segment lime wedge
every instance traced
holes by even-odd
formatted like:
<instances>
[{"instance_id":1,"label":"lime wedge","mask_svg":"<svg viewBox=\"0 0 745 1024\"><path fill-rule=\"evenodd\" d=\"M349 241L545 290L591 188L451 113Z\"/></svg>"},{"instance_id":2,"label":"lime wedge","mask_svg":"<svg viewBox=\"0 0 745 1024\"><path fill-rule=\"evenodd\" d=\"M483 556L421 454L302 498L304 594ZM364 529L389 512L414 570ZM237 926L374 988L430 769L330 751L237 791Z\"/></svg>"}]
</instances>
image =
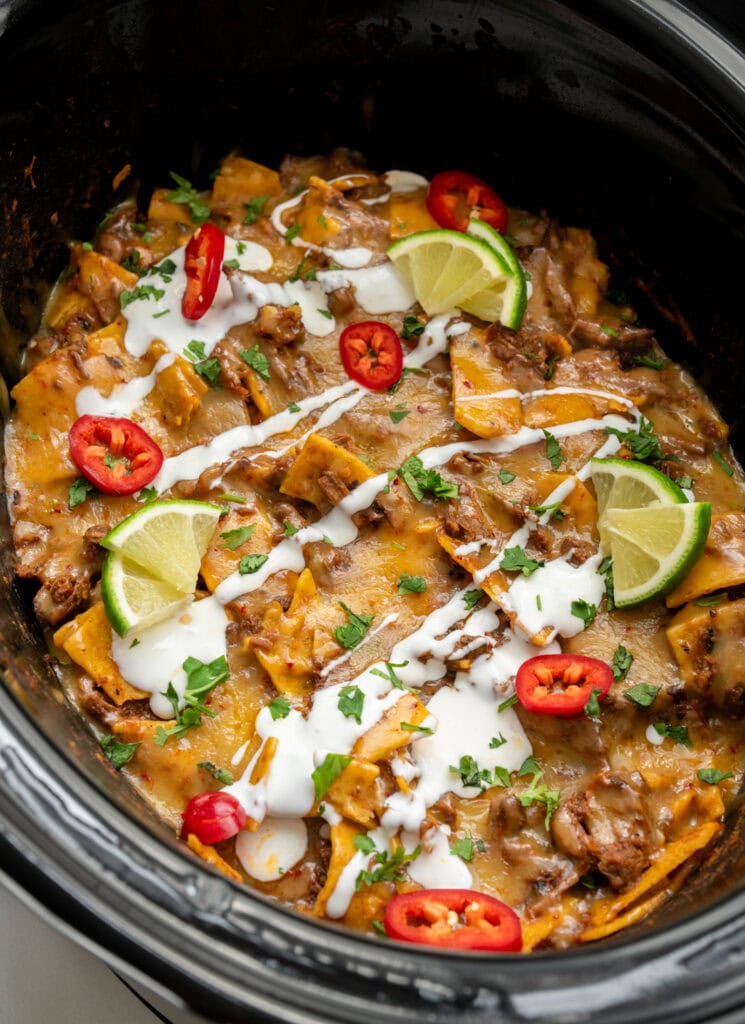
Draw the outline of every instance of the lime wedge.
<instances>
[{"instance_id":1,"label":"lime wedge","mask_svg":"<svg viewBox=\"0 0 745 1024\"><path fill-rule=\"evenodd\" d=\"M125 519L102 539L101 544L110 550L103 567L101 593L107 616L116 632L123 636L135 627L143 628L170 616L177 609L192 600L201 562L222 511L218 506L202 502L183 500L168 500L150 503Z\"/></svg>"},{"instance_id":2,"label":"lime wedge","mask_svg":"<svg viewBox=\"0 0 745 1024\"><path fill-rule=\"evenodd\" d=\"M491 322L500 319L507 289L514 277L501 255L483 240L457 231L439 229L412 234L395 242L388 250L389 257L410 282L418 301L430 317L457 308Z\"/></svg>"},{"instance_id":3,"label":"lime wedge","mask_svg":"<svg viewBox=\"0 0 745 1024\"><path fill-rule=\"evenodd\" d=\"M154 578L136 565L123 558L117 553L112 552L107 555L102 571L101 592L107 617L113 628L120 636L124 636L135 627L144 628L172 615L178 608L185 607L193 597L193 589L188 593L182 593L167 582Z\"/></svg>"},{"instance_id":4,"label":"lime wedge","mask_svg":"<svg viewBox=\"0 0 745 1024\"><path fill-rule=\"evenodd\" d=\"M511 246L499 232L483 221L477 218L471 218L468 233L486 242L498 253L508 268L511 278L504 290L502 307L499 319L502 324L516 330L522 322L527 304L527 288L525 274ZM491 299L487 289L487 294L479 293L470 300L471 312L483 319L487 319L478 310L483 307L488 310Z\"/></svg>"},{"instance_id":5,"label":"lime wedge","mask_svg":"<svg viewBox=\"0 0 745 1024\"><path fill-rule=\"evenodd\" d=\"M688 573L702 552L711 523L711 507L709 503L683 503L649 505L645 508L610 508L606 510L606 532L613 564L614 599L617 607L632 607L662 596L672 590Z\"/></svg>"},{"instance_id":6,"label":"lime wedge","mask_svg":"<svg viewBox=\"0 0 745 1024\"><path fill-rule=\"evenodd\" d=\"M641 509L659 505L685 504L687 500L682 490L664 474L649 465L619 458L592 458L591 463L591 475L596 494L598 509L598 526L601 542L601 549L605 555L610 553L610 543L607 530L607 514L609 509Z\"/></svg>"},{"instance_id":7,"label":"lime wedge","mask_svg":"<svg viewBox=\"0 0 745 1024\"><path fill-rule=\"evenodd\" d=\"M205 502L182 500L166 500L149 503L122 521L102 539L101 544L111 551L119 553L123 559L142 569L153 578L164 581L182 594L193 593L201 562L221 513L220 507Z\"/></svg>"}]
</instances>

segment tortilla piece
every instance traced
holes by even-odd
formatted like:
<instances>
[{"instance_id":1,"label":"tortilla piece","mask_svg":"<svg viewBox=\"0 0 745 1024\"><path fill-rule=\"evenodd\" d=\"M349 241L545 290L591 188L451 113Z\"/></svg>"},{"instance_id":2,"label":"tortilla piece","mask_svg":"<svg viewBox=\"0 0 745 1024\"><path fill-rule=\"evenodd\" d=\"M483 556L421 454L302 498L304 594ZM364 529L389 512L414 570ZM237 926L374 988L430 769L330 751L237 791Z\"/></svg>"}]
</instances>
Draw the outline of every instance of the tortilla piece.
<instances>
[{"instance_id":1,"label":"tortilla piece","mask_svg":"<svg viewBox=\"0 0 745 1024\"><path fill-rule=\"evenodd\" d=\"M54 642L66 652L84 670L115 704L121 705L128 701L145 699L151 695L132 685L123 678L112 656L112 632L102 603L98 603L58 629L54 635Z\"/></svg>"},{"instance_id":2,"label":"tortilla piece","mask_svg":"<svg viewBox=\"0 0 745 1024\"><path fill-rule=\"evenodd\" d=\"M213 847L204 844L191 832L187 837L187 845L193 852L203 860L219 870L229 878L240 883L244 881L243 876L230 866Z\"/></svg>"},{"instance_id":3,"label":"tortilla piece","mask_svg":"<svg viewBox=\"0 0 745 1024\"><path fill-rule=\"evenodd\" d=\"M732 512L713 515L709 533L702 554L689 574L666 598L667 607L673 608L712 592L745 583L745 512Z\"/></svg>"},{"instance_id":4,"label":"tortilla piece","mask_svg":"<svg viewBox=\"0 0 745 1024\"><path fill-rule=\"evenodd\" d=\"M318 479L325 474L331 474L350 489L354 486L374 476L373 472L365 463L350 452L319 434L312 434L307 440L285 477L280 488L281 493L308 501L323 511L329 507L329 499L318 483Z\"/></svg>"},{"instance_id":5,"label":"tortilla piece","mask_svg":"<svg viewBox=\"0 0 745 1024\"><path fill-rule=\"evenodd\" d=\"M514 384L505 366L493 353L487 344L485 332L472 327L469 333L452 337L450 341L450 357L452 372L452 396L455 420L481 438L491 438L513 434L519 429L523 421L522 406L520 397L499 397L499 391L514 391Z\"/></svg>"}]
</instances>

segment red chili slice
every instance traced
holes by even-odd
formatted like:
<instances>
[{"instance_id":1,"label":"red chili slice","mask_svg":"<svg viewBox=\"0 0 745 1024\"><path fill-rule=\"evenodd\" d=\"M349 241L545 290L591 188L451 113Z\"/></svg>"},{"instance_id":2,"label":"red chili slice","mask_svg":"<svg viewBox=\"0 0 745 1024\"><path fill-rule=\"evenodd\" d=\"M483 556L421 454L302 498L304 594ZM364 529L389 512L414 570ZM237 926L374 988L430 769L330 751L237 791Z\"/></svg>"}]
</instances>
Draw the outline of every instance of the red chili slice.
<instances>
[{"instance_id":1,"label":"red chili slice","mask_svg":"<svg viewBox=\"0 0 745 1024\"><path fill-rule=\"evenodd\" d=\"M519 952L522 948L521 920L510 907L491 896L471 890L449 889L426 889L393 896L387 906L384 919L384 927L389 937L402 941L463 950L480 950L496 952Z\"/></svg>"},{"instance_id":2,"label":"red chili slice","mask_svg":"<svg viewBox=\"0 0 745 1024\"><path fill-rule=\"evenodd\" d=\"M350 378L372 390L383 390L396 382L400 378L403 367L403 354L400 339L394 330L386 324L378 321L367 321L350 325L344 329L340 337L340 353L343 365Z\"/></svg>"},{"instance_id":3,"label":"red chili slice","mask_svg":"<svg viewBox=\"0 0 745 1024\"><path fill-rule=\"evenodd\" d=\"M192 798L188 803L183 814L182 838L186 838L189 834L194 834L204 844L211 845L232 838L242 830L247 820L246 812L236 798L227 792L218 791L202 793Z\"/></svg>"},{"instance_id":4,"label":"red chili slice","mask_svg":"<svg viewBox=\"0 0 745 1024\"><path fill-rule=\"evenodd\" d=\"M467 172L456 170L440 172L430 182L426 201L428 210L432 216L442 227L467 232L470 217L478 217L499 232L503 232L507 224L508 212L505 203L486 182Z\"/></svg>"},{"instance_id":5,"label":"red chili slice","mask_svg":"<svg viewBox=\"0 0 745 1024\"><path fill-rule=\"evenodd\" d=\"M187 279L186 288L182 303L182 313L185 318L195 321L201 318L213 303L219 282L225 247L225 234L209 222L198 228L186 247L184 267Z\"/></svg>"},{"instance_id":6,"label":"red chili slice","mask_svg":"<svg viewBox=\"0 0 745 1024\"><path fill-rule=\"evenodd\" d=\"M602 700L609 690L613 681L613 673L609 665L596 658L577 655L562 654L536 656L525 661L518 670L516 677L516 691L520 703L525 709L533 712L563 716L575 715L582 711L596 689L598 700Z\"/></svg>"},{"instance_id":7,"label":"red chili slice","mask_svg":"<svg viewBox=\"0 0 745 1024\"><path fill-rule=\"evenodd\" d=\"M69 432L70 454L83 476L105 494L127 495L139 491L153 480L163 464L163 454L156 442L140 427L129 419L82 415L72 426Z\"/></svg>"}]
</instances>

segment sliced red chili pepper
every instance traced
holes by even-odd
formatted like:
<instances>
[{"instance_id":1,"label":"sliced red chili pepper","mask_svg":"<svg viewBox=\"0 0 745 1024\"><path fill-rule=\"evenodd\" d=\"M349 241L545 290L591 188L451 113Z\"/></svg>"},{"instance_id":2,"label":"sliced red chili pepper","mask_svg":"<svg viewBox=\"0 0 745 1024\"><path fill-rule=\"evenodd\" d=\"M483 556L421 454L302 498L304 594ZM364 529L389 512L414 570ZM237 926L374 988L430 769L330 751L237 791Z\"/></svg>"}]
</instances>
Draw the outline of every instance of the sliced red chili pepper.
<instances>
[{"instance_id":1,"label":"sliced red chili pepper","mask_svg":"<svg viewBox=\"0 0 745 1024\"><path fill-rule=\"evenodd\" d=\"M439 173L430 182L426 201L428 210L434 219L443 227L455 230L467 231L470 217L478 217L501 233L507 225L508 212L505 203L487 183L466 171L452 170Z\"/></svg>"},{"instance_id":2,"label":"sliced red chili pepper","mask_svg":"<svg viewBox=\"0 0 745 1024\"><path fill-rule=\"evenodd\" d=\"M194 834L204 844L211 845L232 838L242 830L247 820L246 812L237 799L230 794L222 791L202 793L192 798L188 803L183 814L182 838L186 838L189 834Z\"/></svg>"},{"instance_id":3,"label":"sliced red chili pepper","mask_svg":"<svg viewBox=\"0 0 745 1024\"><path fill-rule=\"evenodd\" d=\"M602 700L612 686L613 676L611 667L600 659L578 655L562 654L536 656L525 661L518 670L516 677L516 691L520 703L525 709L533 712L563 716L574 715L582 711L596 689L598 700Z\"/></svg>"},{"instance_id":4,"label":"sliced red chili pepper","mask_svg":"<svg viewBox=\"0 0 745 1024\"><path fill-rule=\"evenodd\" d=\"M498 952L519 952L522 948L521 920L510 907L491 896L471 890L449 889L426 889L393 896L387 906L384 919L384 927L389 937L403 941L432 946Z\"/></svg>"},{"instance_id":5,"label":"sliced red chili pepper","mask_svg":"<svg viewBox=\"0 0 745 1024\"><path fill-rule=\"evenodd\" d=\"M403 354L400 339L394 330L386 324L378 321L366 321L350 325L344 329L340 337L340 353L343 365L350 378L372 390L383 390L396 382L400 378L403 367Z\"/></svg>"},{"instance_id":6,"label":"sliced red chili pepper","mask_svg":"<svg viewBox=\"0 0 745 1024\"><path fill-rule=\"evenodd\" d=\"M153 480L163 464L163 454L156 442L138 425L128 419L86 415L82 415L72 426L69 432L70 454L81 473L103 493L125 495L139 491Z\"/></svg>"},{"instance_id":7,"label":"sliced red chili pepper","mask_svg":"<svg viewBox=\"0 0 745 1024\"><path fill-rule=\"evenodd\" d=\"M219 282L225 247L225 234L214 225L208 222L199 227L186 246L184 267L187 279L186 288L182 303L182 313L185 318L196 321L201 318L213 303Z\"/></svg>"}]
</instances>

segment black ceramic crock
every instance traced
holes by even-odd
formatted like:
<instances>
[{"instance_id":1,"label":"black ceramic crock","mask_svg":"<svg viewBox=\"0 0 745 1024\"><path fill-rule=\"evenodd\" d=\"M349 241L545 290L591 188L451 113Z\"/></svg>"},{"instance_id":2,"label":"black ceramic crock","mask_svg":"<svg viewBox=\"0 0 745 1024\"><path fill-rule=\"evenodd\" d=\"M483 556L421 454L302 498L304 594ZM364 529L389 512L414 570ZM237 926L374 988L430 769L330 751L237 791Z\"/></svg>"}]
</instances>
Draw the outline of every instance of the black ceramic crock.
<instances>
[{"instance_id":1,"label":"black ceramic crock","mask_svg":"<svg viewBox=\"0 0 745 1024\"><path fill-rule=\"evenodd\" d=\"M232 148L272 165L287 151L310 154L344 143L367 153L373 167L401 167L428 173L459 165L489 179L511 204L544 209L595 231L615 279L656 328L665 347L701 379L733 428L735 447L745 445L741 392L745 363L742 335L745 171L745 66L730 19L745 21L739 2L708 4L706 11L671 0L298 0L0 2L0 334L5 377L14 380L18 346L33 329L48 285L64 263L67 240L89 237L106 208L139 189L142 197L173 168L203 186L220 157ZM6 882L126 974L215 1021L350 1022L526 1022L630 1024L745 1020L745 829L739 809L732 814L726 839L680 897L651 920L603 945L521 958L441 953L362 938L284 910L197 863L101 761L83 725L62 705L29 604L30 593L14 582L7 518L1 524L0 664L8 687L0 686L0 874Z\"/></svg>"}]
</instances>

